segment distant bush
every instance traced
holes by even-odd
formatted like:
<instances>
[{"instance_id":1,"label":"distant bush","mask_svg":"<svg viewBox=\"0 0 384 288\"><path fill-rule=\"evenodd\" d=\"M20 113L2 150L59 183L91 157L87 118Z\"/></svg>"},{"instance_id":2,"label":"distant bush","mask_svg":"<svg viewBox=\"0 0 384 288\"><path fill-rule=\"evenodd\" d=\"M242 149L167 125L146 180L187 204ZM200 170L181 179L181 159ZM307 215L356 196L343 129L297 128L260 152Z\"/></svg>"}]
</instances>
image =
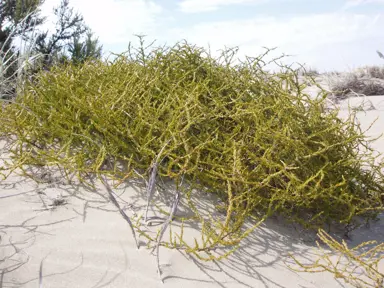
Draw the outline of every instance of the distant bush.
<instances>
[{"instance_id":1,"label":"distant bush","mask_svg":"<svg viewBox=\"0 0 384 288\"><path fill-rule=\"evenodd\" d=\"M335 96L339 98L343 98L347 97L351 95L362 94L368 96L380 95L384 95L384 74L382 74L384 70L377 69L373 67L365 69L347 73L336 76L330 77L330 81L329 85L332 92Z\"/></svg>"},{"instance_id":2,"label":"distant bush","mask_svg":"<svg viewBox=\"0 0 384 288\"><path fill-rule=\"evenodd\" d=\"M384 80L384 66L366 66L368 67L363 67L355 70L358 77L363 78L373 78L380 79Z\"/></svg>"},{"instance_id":3,"label":"distant bush","mask_svg":"<svg viewBox=\"0 0 384 288\"><path fill-rule=\"evenodd\" d=\"M306 94L296 72L283 66L281 72L273 75L264 72L262 58L249 58L249 62L238 65L231 64L235 53L226 50L219 58L212 58L204 49L185 43L179 43L172 47L154 48L148 52L143 43L139 48L117 57L114 61L106 62L97 60L79 65L64 65L55 67L49 72L41 72L34 83L29 83L15 102L4 107L0 115L2 123L0 133L10 138L12 161L6 169L24 168L30 165L57 165L68 174L75 172L80 180L90 186L89 173L105 174L122 179L132 178L139 173L146 178L145 170L151 167L152 175L173 179L178 183L184 178L186 186L181 195L195 214L194 218L184 220L183 224L199 221L202 237L191 244L183 238L183 234L172 234L170 247L184 248L198 257L207 260L223 257L212 253L213 248L227 246L236 247L259 223L247 230L243 224L249 217L263 219L275 212L282 215L311 229L334 223L351 224L357 215L367 220L375 218L383 205L384 179L380 165L375 164L370 143L353 119L339 120L337 111L323 112L326 94L323 90L316 100ZM203 216L205 211L194 204L198 198L197 189L215 195L223 201L224 214ZM140 224L135 224L139 232L153 242L158 241L140 228Z\"/></svg>"},{"instance_id":4,"label":"distant bush","mask_svg":"<svg viewBox=\"0 0 384 288\"><path fill-rule=\"evenodd\" d=\"M354 71L347 73L339 73L330 75L330 81L329 85L332 92L338 99L347 97L351 95L362 94L368 96L380 95L384 95L384 66L367 66L365 67L359 68ZM377 51L380 58L384 58L383 54L381 52Z\"/></svg>"},{"instance_id":5,"label":"distant bush","mask_svg":"<svg viewBox=\"0 0 384 288\"><path fill-rule=\"evenodd\" d=\"M308 68L302 67L298 69L298 75L303 76L316 77L321 75L319 71L317 69L310 67Z\"/></svg>"}]
</instances>

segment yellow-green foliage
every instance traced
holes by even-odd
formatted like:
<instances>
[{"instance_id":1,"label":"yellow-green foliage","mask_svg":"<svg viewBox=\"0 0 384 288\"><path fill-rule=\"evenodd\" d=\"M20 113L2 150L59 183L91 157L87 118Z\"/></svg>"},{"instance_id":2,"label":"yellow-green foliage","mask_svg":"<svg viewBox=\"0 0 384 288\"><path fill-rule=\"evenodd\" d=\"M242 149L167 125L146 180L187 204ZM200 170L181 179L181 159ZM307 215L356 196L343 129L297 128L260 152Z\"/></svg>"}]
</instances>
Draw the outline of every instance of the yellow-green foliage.
<instances>
[{"instance_id":1,"label":"yellow-green foliage","mask_svg":"<svg viewBox=\"0 0 384 288\"><path fill-rule=\"evenodd\" d=\"M377 245L376 241L365 242L353 248L349 248L344 240L340 243L333 238L323 230L319 229L318 236L324 245L325 244L334 252L331 254L323 250L318 242L321 253L316 261L311 264L304 264L299 260L293 256L291 256L300 268L289 267L295 271L317 273L327 271L333 274L337 278L343 279L347 283L359 288L364 287L380 288L384 287L384 270L379 266L384 264L384 242ZM332 259L333 253L337 253L337 259Z\"/></svg>"},{"instance_id":2,"label":"yellow-green foliage","mask_svg":"<svg viewBox=\"0 0 384 288\"><path fill-rule=\"evenodd\" d=\"M324 113L325 95L315 101L302 91L306 86L299 83L296 72L286 68L272 75L264 71L262 58L249 58L247 62L237 65L231 63L234 53L227 51L218 59L213 58L202 49L185 43L179 43L173 47L152 49L148 53L142 46L109 62L95 61L79 66L68 65L55 67L49 72L43 72L27 85L15 103L6 106L1 113L1 132L14 140L11 146L13 161L6 169L31 165L57 165L69 173L75 171L81 180L88 183L87 173L107 173L123 179L137 176L133 171L143 171L151 166L159 151L164 147L158 169L159 175L177 179L185 175L185 182L195 188L204 187L204 191L218 195L226 203L224 220L211 219L209 223L199 217L199 210L188 201L202 223L205 244L204 248L237 244L249 231L242 230L245 219L257 212L261 218L276 212L307 226L316 227L333 221L348 224L356 214L371 219L382 205L383 179L380 166L374 164L368 141L353 120L343 121L337 118L337 111ZM194 197L193 189L181 197ZM199 247L190 247L190 252L201 251ZM122 161L126 164L123 169L118 164Z\"/></svg>"}]
</instances>

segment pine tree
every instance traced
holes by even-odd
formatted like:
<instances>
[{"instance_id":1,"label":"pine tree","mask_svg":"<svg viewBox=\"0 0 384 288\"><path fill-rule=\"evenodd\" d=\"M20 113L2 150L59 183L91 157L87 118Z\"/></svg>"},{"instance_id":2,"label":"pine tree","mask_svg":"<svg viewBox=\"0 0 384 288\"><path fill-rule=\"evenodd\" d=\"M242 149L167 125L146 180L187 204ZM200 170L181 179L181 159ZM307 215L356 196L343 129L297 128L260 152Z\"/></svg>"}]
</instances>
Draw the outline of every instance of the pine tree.
<instances>
[{"instance_id":1,"label":"pine tree","mask_svg":"<svg viewBox=\"0 0 384 288\"><path fill-rule=\"evenodd\" d=\"M55 25L55 33L50 34L48 30L42 33L37 37L36 44L36 52L42 53L44 56L44 68L49 68L55 61L59 61L62 56L68 48L72 39L75 38L79 38L87 32L88 28L85 24L82 15L74 12L74 9L69 6L69 0L62 0L60 5L54 9L54 13L57 18L57 21Z\"/></svg>"},{"instance_id":2,"label":"pine tree","mask_svg":"<svg viewBox=\"0 0 384 288\"><path fill-rule=\"evenodd\" d=\"M98 38L94 38L93 34L89 29L86 35L86 39L82 42L79 36L75 36L69 46L68 51L70 55L70 59L76 64L84 63L86 60L93 59L100 59L102 52L102 47L99 43Z\"/></svg>"},{"instance_id":3,"label":"pine tree","mask_svg":"<svg viewBox=\"0 0 384 288\"><path fill-rule=\"evenodd\" d=\"M7 51L11 48L12 44L12 40L16 37L30 32L33 28L42 24L45 18L40 17L38 13L32 13L39 11L39 7L43 4L44 0L4 0L0 2L0 47L2 51Z\"/></svg>"},{"instance_id":4,"label":"pine tree","mask_svg":"<svg viewBox=\"0 0 384 288\"><path fill-rule=\"evenodd\" d=\"M99 44L98 39L93 37L93 34L85 24L83 18L79 13L75 13L73 8L70 7L69 0L62 0L59 6L54 8L53 12L57 19L54 31L43 31L36 29L44 22L45 18L40 16L39 9L45 0L0 0L0 99L5 97L1 95L7 95L12 98L16 95L16 78L21 75L20 71L21 63L25 55L33 55L42 57L31 57L40 61L34 61L34 67L29 69L29 74L33 74L42 68L49 69L54 63L68 60L77 63L82 63L88 59L101 57L102 46ZM14 41L18 37L33 45L28 45L29 49L27 54L22 48L13 45Z\"/></svg>"},{"instance_id":5,"label":"pine tree","mask_svg":"<svg viewBox=\"0 0 384 288\"><path fill-rule=\"evenodd\" d=\"M23 62L29 53L24 50L23 48L14 46L14 40L18 37L27 41L31 31L35 28L43 23L44 18L39 16L39 8L43 1L44 0L4 0L0 2L0 98L12 98L16 93L17 84L21 78L22 71L21 67Z\"/></svg>"}]
</instances>

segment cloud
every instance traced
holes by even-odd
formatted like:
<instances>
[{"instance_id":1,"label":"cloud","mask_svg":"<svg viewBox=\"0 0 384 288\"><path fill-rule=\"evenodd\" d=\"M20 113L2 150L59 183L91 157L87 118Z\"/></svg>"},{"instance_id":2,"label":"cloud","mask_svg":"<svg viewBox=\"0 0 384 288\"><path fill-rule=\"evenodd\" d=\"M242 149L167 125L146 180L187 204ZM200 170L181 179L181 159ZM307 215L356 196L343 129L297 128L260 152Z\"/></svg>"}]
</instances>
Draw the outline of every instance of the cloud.
<instances>
[{"instance_id":1,"label":"cloud","mask_svg":"<svg viewBox=\"0 0 384 288\"><path fill-rule=\"evenodd\" d=\"M384 4L384 0L347 0L344 7L346 9L367 4Z\"/></svg>"},{"instance_id":2,"label":"cloud","mask_svg":"<svg viewBox=\"0 0 384 288\"><path fill-rule=\"evenodd\" d=\"M380 62L375 51L384 44L384 14L360 14L347 10L341 10L331 13L315 14L302 14L294 16L267 16L256 15L251 18L245 19L238 15L239 19L218 21L212 20L200 23L198 14L192 15L187 23L183 21L183 15L172 10L172 15L154 0L70 0L71 5L83 15L86 23L90 26L104 46L104 51L120 52L125 51L129 42L137 43L133 34L146 34L148 43L156 38L158 44L166 42L171 45L180 40L185 39L190 43L205 47L209 44L212 52L228 47L240 46L239 56L247 55L255 56L262 52L262 47L277 47L276 56L282 53L297 55L293 61L305 62L320 69L344 69L346 65L376 64ZM202 10L217 9L223 5L238 4L254 4L269 0L185 0L180 3L188 12ZM61 0L46 0L43 13L47 15L52 12L52 7L58 5ZM356 4L375 0L359 1L347 1ZM174 21L169 20L169 16L174 17Z\"/></svg>"},{"instance_id":3,"label":"cloud","mask_svg":"<svg viewBox=\"0 0 384 288\"><path fill-rule=\"evenodd\" d=\"M132 39L132 35L145 33L152 34L157 25L156 20L163 11L162 7L153 1L143 0L132 0L128 1L114 0L70 0L70 6L73 7L83 15L85 22L95 33L103 44L109 45L113 45L121 43L128 43L127 39ZM42 14L49 15L47 26L52 25L50 22L54 19L52 15L52 9L60 4L60 0L46 0L42 8Z\"/></svg>"},{"instance_id":4,"label":"cloud","mask_svg":"<svg viewBox=\"0 0 384 288\"><path fill-rule=\"evenodd\" d=\"M222 6L245 4L256 3L265 1L263 0L183 0L178 5L180 10L185 13L197 13L217 10L218 9Z\"/></svg>"},{"instance_id":5,"label":"cloud","mask_svg":"<svg viewBox=\"0 0 384 288\"><path fill-rule=\"evenodd\" d=\"M295 46L309 48L320 43L327 44L338 42L348 41L359 38L363 35L374 34L381 31L378 24L381 18L380 16L374 17L368 15L332 13L333 14L323 14L317 15L299 16L288 19L284 19L272 17L259 17L254 19L230 21L210 22L201 23L188 28L174 29L173 33L189 38L194 43L210 43L216 46L231 45L241 45L253 43L269 47L276 46L284 47Z\"/></svg>"},{"instance_id":6,"label":"cloud","mask_svg":"<svg viewBox=\"0 0 384 288\"><path fill-rule=\"evenodd\" d=\"M265 17L258 17L254 19L230 21L212 22L201 23L189 28L177 29L172 30L174 38L184 38L191 42L206 47L209 43L212 51L224 48L224 46L240 46L240 53L252 56L258 55L261 51L261 47L279 47L278 51L299 56L298 60L318 64L319 60L328 57L327 61L329 66L333 64L332 59L339 60L344 55L337 55L338 53L330 49L333 45L338 45L338 49L348 49L348 43L358 44L365 47L364 39L377 37L384 39L384 31L379 27L384 27L384 18L379 16L365 15L338 12L334 13L306 15L289 18ZM327 55L317 54L313 52L321 53L320 47L328 50Z\"/></svg>"}]
</instances>

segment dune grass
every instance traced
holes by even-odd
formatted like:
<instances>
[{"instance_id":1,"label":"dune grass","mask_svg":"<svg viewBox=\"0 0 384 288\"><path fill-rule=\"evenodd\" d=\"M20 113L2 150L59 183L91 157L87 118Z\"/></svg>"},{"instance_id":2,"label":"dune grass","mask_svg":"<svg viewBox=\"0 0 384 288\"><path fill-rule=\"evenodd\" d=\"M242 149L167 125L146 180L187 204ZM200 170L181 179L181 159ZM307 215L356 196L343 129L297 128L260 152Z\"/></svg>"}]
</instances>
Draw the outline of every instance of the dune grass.
<instances>
[{"instance_id":1,"label":"dune grass","mask_svg":"<svg viewBox=\"0 0 384 288\"><path fill-rule=\"evenodd\" d=\"M16 35L16 31L24 26L29 17L31 17L35 12L31 12L24 17L18 24L17 26L13 28L4 43L0 43L0 100L11 100L15 98L18 91L23 88L25 82L30 75L31 67L41 56L40 54L34 54L33 49L35 45L36 36L35 32L35 28L33 25L28 34ZM18 48L15 48L15 43Z\"/></svg>"}]
</instances>

